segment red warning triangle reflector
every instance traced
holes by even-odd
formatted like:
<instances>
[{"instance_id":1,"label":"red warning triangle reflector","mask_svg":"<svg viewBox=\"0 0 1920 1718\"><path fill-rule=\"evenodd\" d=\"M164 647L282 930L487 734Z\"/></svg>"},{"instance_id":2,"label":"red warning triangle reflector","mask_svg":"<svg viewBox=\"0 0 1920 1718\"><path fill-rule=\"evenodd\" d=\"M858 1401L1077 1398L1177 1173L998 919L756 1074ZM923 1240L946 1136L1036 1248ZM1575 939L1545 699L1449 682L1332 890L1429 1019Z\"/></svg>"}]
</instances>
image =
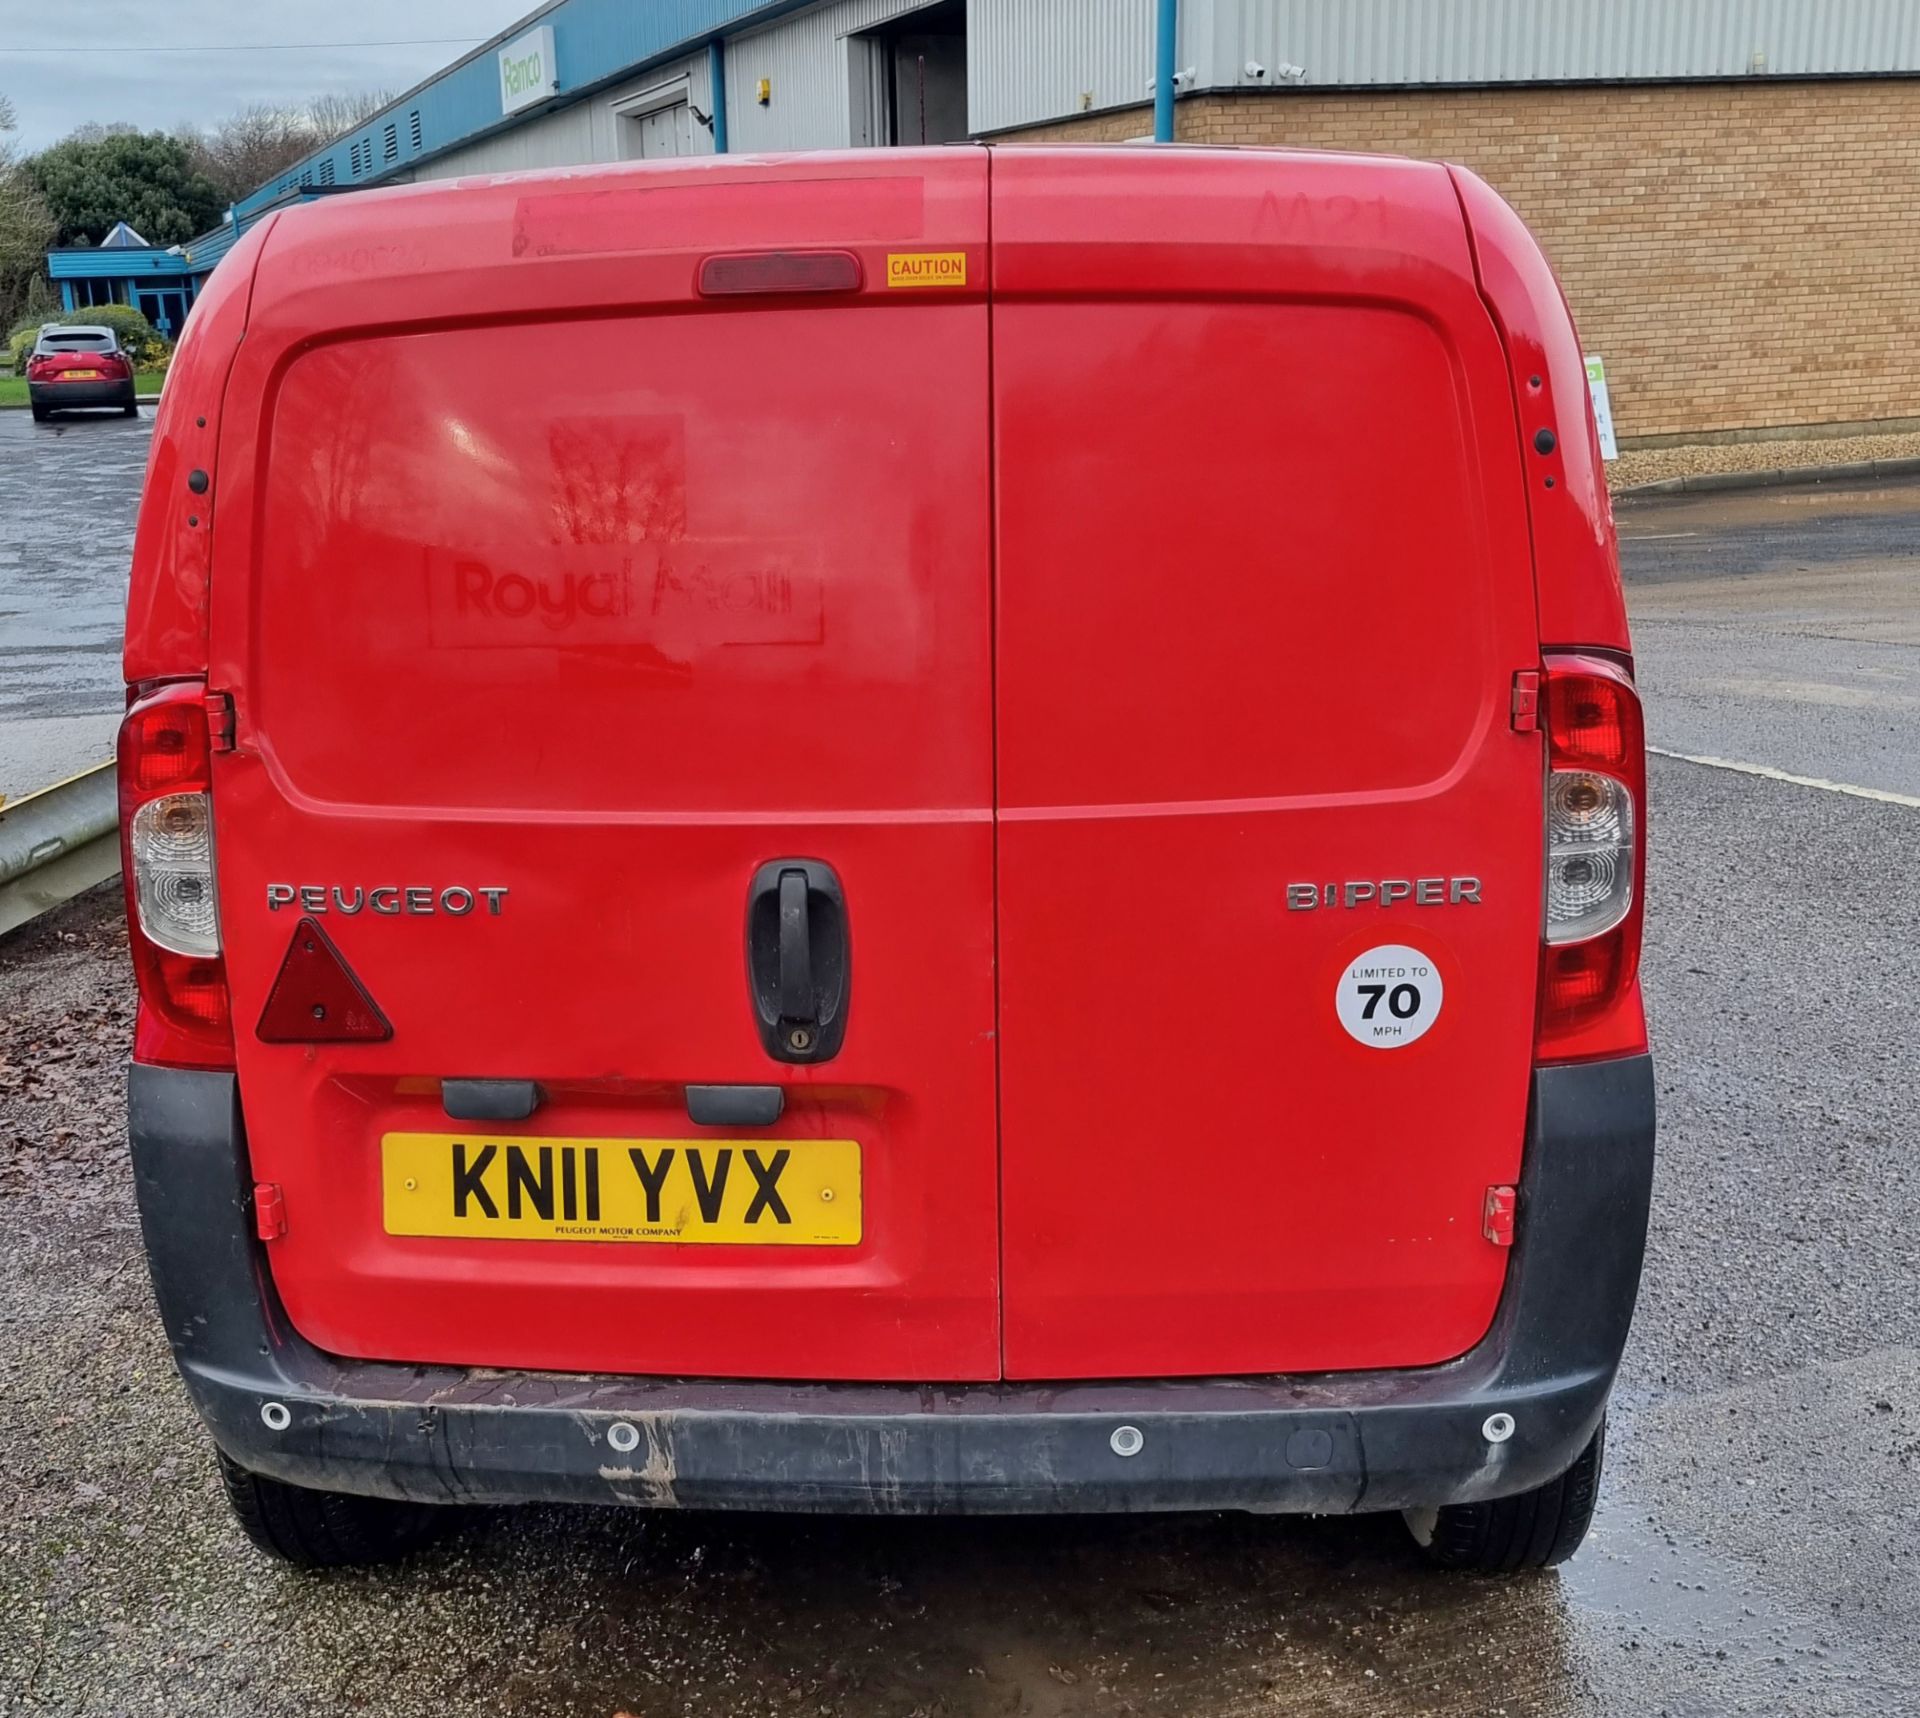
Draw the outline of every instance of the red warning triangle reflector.
<instances>
[{"instance_id":1,"label":"red warning triangle reflector","mask_svg":"<svg viewBox=\"0 0 1920 1718\"><path fill-rule=\"evenodd\" d=\"M384 1041L392 1037L391 1025L315 919L300 919L260 1017L256 1035L264 1042Z\"/></svg>"}]
</instances>

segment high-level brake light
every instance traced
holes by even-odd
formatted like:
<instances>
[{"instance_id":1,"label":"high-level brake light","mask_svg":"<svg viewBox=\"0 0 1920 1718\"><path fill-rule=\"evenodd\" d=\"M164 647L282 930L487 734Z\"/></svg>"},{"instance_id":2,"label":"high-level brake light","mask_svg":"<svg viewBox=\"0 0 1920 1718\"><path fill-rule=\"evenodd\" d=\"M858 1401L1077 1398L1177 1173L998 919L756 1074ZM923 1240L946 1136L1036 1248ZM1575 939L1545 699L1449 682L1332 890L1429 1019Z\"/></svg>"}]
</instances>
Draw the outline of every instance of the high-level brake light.
<instances>
[{"instance_id":1,"label":"high-level brake light","mask_svg":"<svg viewBox=\"0 0 1920 1718\"><path fill-rule=\"evenodd\" d=\"M698 291L703 297L857 291L862 283L861 261L853 253L834 249L710 255L702 259L698 272Z\"/></svg>"}]
</instances>

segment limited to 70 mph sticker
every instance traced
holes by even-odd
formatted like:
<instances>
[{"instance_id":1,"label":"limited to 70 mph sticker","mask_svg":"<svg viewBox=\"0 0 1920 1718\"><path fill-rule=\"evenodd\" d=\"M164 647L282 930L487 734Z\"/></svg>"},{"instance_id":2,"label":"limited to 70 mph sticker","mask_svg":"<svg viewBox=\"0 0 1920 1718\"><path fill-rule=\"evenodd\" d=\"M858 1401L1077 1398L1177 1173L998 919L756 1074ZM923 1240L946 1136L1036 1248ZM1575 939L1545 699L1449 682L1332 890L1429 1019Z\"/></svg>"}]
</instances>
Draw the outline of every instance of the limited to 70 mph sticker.
<instances>
[{"instance_id":1,"label":"limited to 70 mph sticker","mask_svg":"<svg viewBox=\"0 0 1920 1718\"><path fill-rule=\"evenodd\" d=\"M1370 1048L1392 1049L1406 1046L1424 1035L1438 1019L1445 991L1440 973L1429 957L1408 945L1378 945L1353 959L1341 973L1336 990L1336 1011L1341 1024L1351 1037Z\"/></svg>"}]
</instances>

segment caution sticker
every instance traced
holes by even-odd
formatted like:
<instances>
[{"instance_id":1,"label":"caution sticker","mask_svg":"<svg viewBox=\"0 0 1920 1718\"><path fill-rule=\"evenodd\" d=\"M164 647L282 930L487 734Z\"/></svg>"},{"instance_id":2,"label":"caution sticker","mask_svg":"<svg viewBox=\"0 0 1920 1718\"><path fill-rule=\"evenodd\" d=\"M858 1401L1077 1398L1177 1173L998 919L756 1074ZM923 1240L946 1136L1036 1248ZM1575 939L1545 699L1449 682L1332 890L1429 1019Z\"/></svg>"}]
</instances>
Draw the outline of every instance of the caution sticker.
<instances>
[{"instance_id":1,"label":"caution sticker","mask_svg":"<svg viewBox=\"0 0 1920 1718\"><path fill-rule=\"evenodd\" d=\"M967 283L967 257L965 251L940 252L889 253L886 260L886 283L889 288L937 287L964 287Z\"/></svg>"},{"instance_id":2,"label":"caution sticker","mask_svg":"<svg viewBox=\"0 0 1920 1718\"><path fill-rule=\"evenodd\" d=\"M1372 947L1349 962L1339 977L1334 1003L1341 1026L1358 1042L1371 1048L1394 1049L1413 1043L1431 1029L1443 1007L1444 987L1440 972L1429 956L1407 945L1389 944Z\"/></svg>"}]
</instances>

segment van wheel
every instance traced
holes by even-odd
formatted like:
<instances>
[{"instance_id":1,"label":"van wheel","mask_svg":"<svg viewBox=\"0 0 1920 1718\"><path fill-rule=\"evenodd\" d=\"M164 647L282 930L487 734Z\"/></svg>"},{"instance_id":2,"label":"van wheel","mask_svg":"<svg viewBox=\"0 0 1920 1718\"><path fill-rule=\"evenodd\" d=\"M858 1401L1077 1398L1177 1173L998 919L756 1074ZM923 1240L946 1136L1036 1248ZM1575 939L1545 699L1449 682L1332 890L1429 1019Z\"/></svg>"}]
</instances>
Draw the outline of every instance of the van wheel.
<instances>
[{"instance_id":1,"label":"van wheel","mask_svg":"<svg viewBox=\"0 0 1920 1718\"><path fill-rule=\"evenodd\" d=\"M1605 1421L1567 1472L1535 1490L1491 1501L1403 1512L1408 1528L1431 1562L1442 1568L1490 1574L1506 1574L1555 1566L1569 1559L1585 1539L1593 1517L1603 1465Z\"/></svg>"},{"instance_id":2,"label":"van wheel","mask_svg":"<svg viewBox=\"0 0 1920 1718\"><path fill-rule=\"evenodd\" d=\"M390 1561L403 1556L431 1539L444 1526L445 1512L431 1506L303 1488L248 1471L216 1451L226 1497L241 1528L256 1547L289 1564L308 1569L337 1568Z\"/></svg>"}]
</instances>

